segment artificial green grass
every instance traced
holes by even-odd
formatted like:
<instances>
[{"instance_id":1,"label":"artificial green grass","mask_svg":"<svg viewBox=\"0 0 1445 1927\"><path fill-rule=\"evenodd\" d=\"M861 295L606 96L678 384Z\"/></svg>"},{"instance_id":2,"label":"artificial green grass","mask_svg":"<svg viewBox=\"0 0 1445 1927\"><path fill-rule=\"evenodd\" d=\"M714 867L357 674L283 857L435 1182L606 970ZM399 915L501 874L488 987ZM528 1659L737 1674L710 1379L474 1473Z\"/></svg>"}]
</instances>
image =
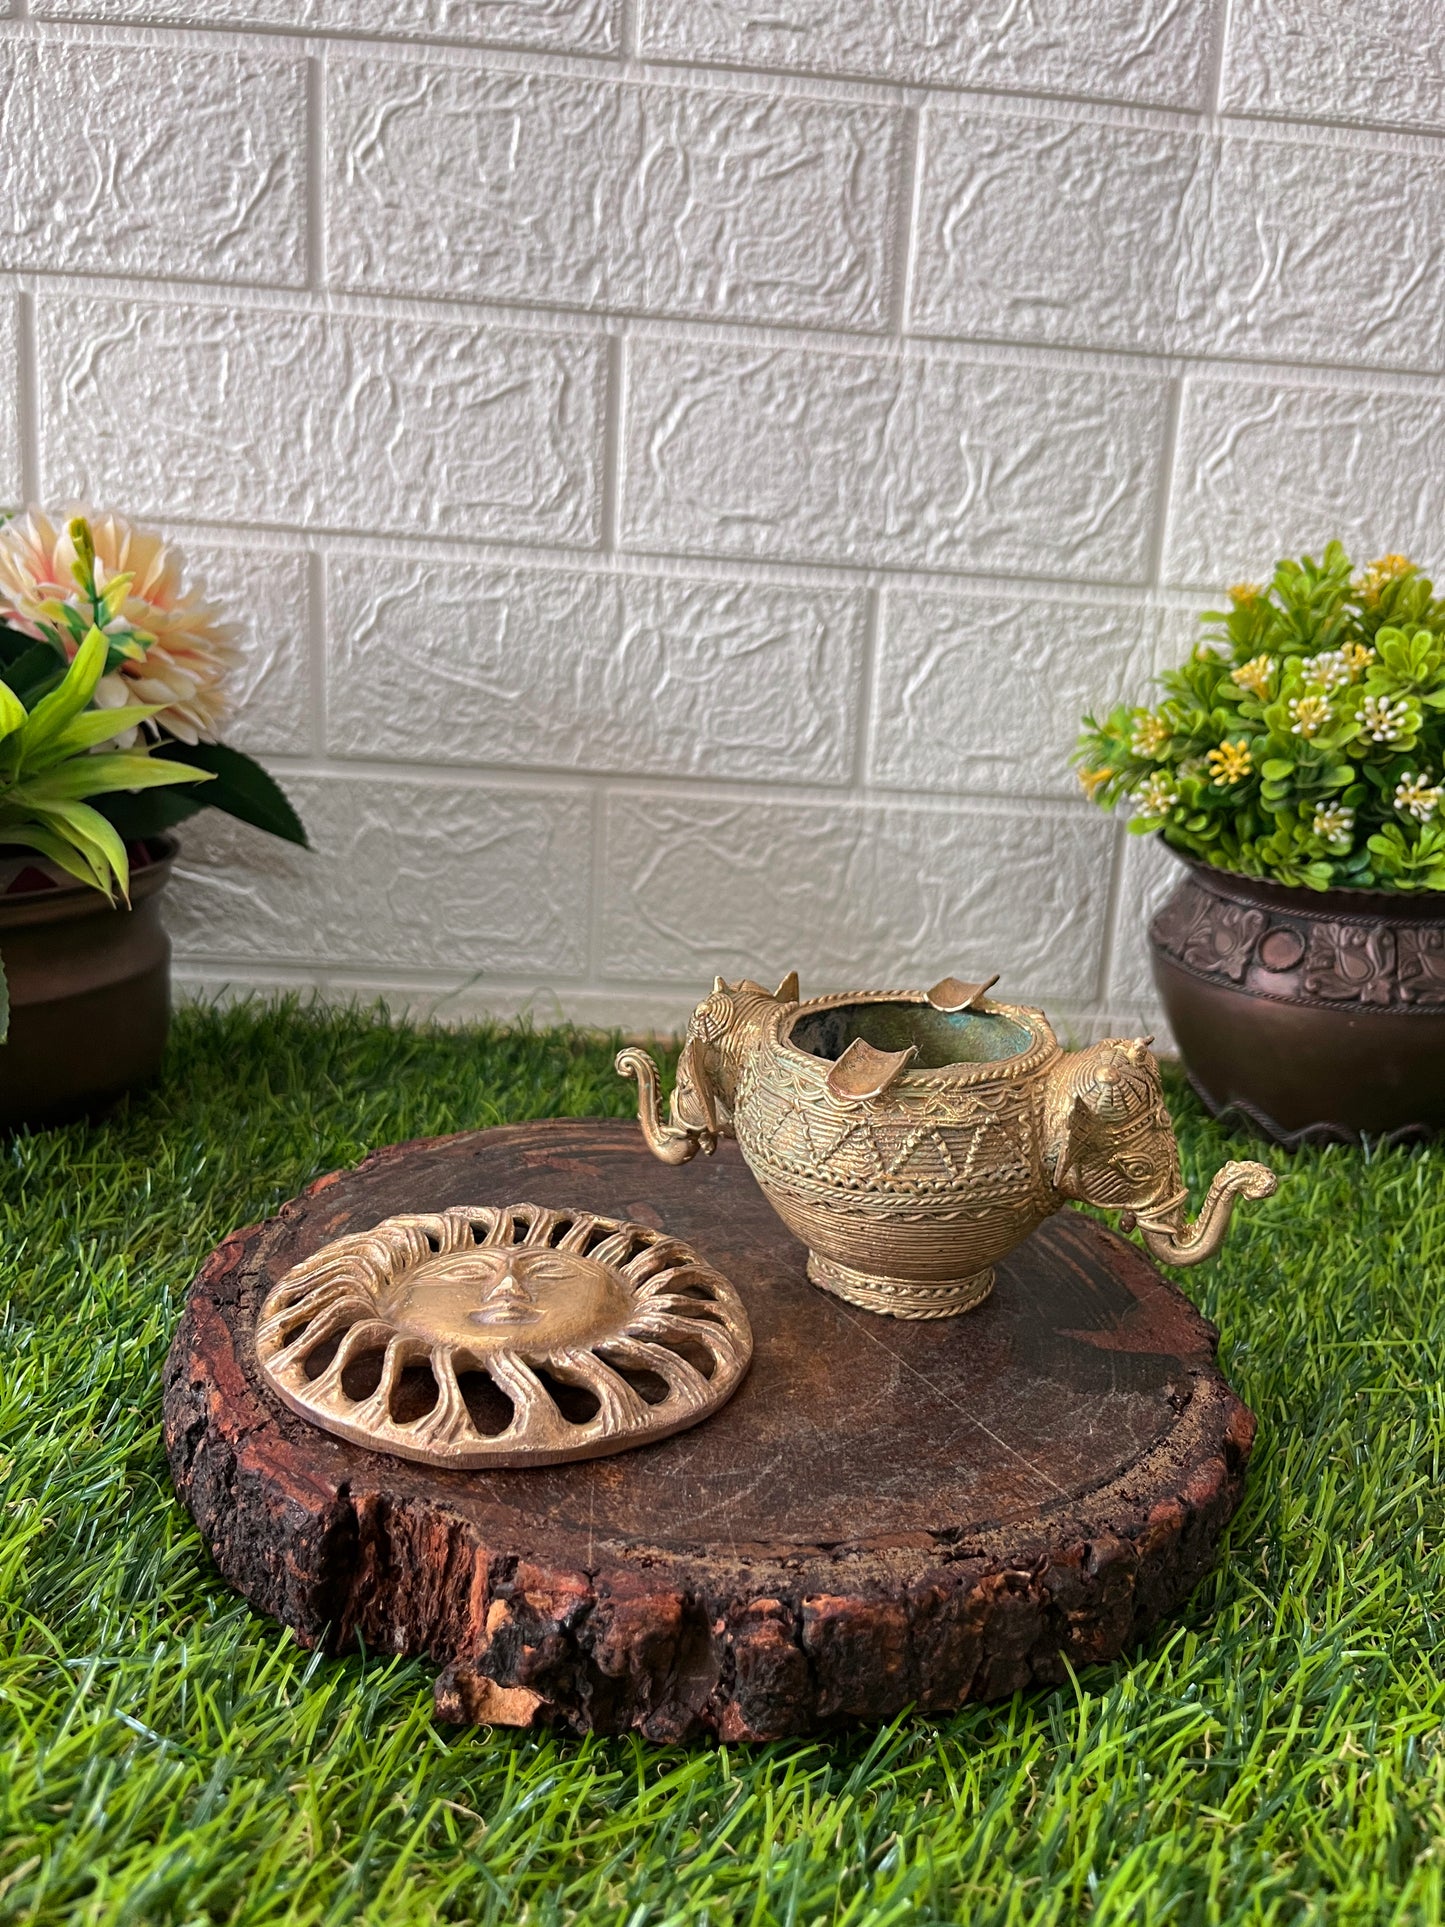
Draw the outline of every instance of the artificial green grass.
<instances>
[{"instance_id":1,"label":"artificial green grass","mask_svg":"<svg viewBox=\"0 0 1445 1927\"><path fill-rule=\"evenodd\" d=\"M1223 1258L1185 1282L1223 1331L1223 1365L1261 1420L1251 1485L1219 1571L1139 1655L1012 1701L810 1743L686 1750L437 1727L425 1663L308 1655L226 1590L171 1492L158 1433L160 1366L190 1278L217 1239L383 1141L552 1113L625 1113L633 1093L612 1076L609 1047L565 1034L394 1030L364 1016L259 1008L182 1015L162 1085L109 1120L0 1145L4 1170L0 1278L0 1921L129 1923L722 1922L1378 1922L1440 1919L1445 1848L1445 1574L1441 1488L1445 1422L1445 1301L1440 1260L1445 1152L1314 1152L1274 1162L1287 1176L1274 1200L1242 1211ZM1191 1182L1247 1149L1173 1089Z\"/></svg>"}]
</instances>

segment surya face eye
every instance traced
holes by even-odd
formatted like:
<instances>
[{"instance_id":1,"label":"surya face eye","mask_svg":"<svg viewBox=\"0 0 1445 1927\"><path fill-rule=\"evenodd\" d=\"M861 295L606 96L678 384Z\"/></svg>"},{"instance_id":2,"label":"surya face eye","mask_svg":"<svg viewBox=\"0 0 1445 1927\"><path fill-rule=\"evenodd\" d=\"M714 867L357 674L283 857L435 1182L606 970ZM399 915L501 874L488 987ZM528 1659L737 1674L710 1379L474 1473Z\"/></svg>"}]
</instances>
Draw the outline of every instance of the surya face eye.
<instances>
[{"instance_id":1,"label":"surya face eye","mask_svg":"<svg viewBox=\"0 0 1445 1927\"><path fill-rule=\"evenodd\" d=\"M539 1255L529 1259L525 1265L526 1277L545 1283L558 1282L568 1277L571 1269L566 1261L549 1255Z\"/></svg>"}]
</instances>

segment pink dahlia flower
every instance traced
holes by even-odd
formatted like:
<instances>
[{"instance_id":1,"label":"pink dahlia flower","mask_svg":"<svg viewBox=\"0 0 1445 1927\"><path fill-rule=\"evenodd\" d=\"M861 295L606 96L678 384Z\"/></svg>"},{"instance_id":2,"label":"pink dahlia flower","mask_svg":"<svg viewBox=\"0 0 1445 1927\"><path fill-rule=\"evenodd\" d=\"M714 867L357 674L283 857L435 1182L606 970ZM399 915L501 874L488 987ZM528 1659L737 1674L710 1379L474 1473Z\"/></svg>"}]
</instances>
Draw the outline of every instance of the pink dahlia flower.
<instances>
[{"instance_id":1,"label":"pink dahlia flower","mask_svg":"<svg viewBox=\"0 0 1445 1927\"><path fill-rule=\"evenodd\" d=\"M224 681L238 659L236 626L221 620L219 609L205 600L203 584L183 585L183 557L155 531L137 526L116 514L94 515L82 507L71 508L55 521L34 507L0 528L0 622L62 648L68 660L93 622L126 657L100 680L94 699L97 707L121 709L131 705L161 705L154 721L167 733L189 744L214 740L225 716ZM94 545L93 581L68 529L78 517L88 525ZM121 596L105 594L120 576L133 577Z\"/></svg>"}]
</instances>

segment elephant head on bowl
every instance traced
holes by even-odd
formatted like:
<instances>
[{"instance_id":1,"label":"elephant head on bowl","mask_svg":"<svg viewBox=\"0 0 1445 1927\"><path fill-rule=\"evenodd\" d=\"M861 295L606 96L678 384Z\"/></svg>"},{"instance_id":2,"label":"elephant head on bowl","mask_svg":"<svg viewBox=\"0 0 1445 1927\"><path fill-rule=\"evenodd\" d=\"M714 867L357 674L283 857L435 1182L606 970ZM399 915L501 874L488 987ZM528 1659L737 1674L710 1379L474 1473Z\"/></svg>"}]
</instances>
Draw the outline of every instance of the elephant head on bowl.
<instances>
[{"instance_id":1,"label":"elephant head on bowl","mask_svg":"<svg viewBox=\"0 0 1445 1927\"><path fill-rule=\"evenodd\" d=\"M712 1155L720 1136L732 1136L732 1108L744 1064L757 1047L763 1022L781 1004L798 1003L799 985L796 971L788 973L774 994L748 978L732 986L716 975L710 994L695 1007L687 1027L667 1122L662 1121L656 1068L649 1054L633 1047L620 1052L615 1063L620 1073L636 1078L639 1086L639 1118L647 1145L661 1161L682 1164L700 1152Z\"/></svg>"},{"instance_id":2,"label":"elephant head on bowl","mask_svg":"<svg viewBox=\"0 0 1445 1927\"><path fill-rule=\"evenodd\" d=\"M1277 1188L1274 1174L1258 1163L1230 1161L1217 1172L1195 1221L1187 1219L1188 1200L1174 1128L1164 1100L1158 1065L1146 1039L1109 1039L1058 1058L1046 1098L1045 1163L1058 1197L1120 1213L1123 1229L1138 1228L1150 1253L1162 1262L1188 1266L1212 1256L1224 1239L1237 1198L1265 1198Z\"/></svg>"},{"instance_id":3,"label":"elephant head on bowl","mask_svg":"<svg viewBox=\"0 0 1445 1927\"><path fill-rule=\"evenodd\" d=\"M1179 1153L1149 1039L1111 1039L1077 1052L1062 1052L1043 1012L987 1000L988 984L947 977L927 992L836 993L803 1003L792 972L772 994L757 982L716 980L689 1020L669 1110L662 1115L657 1068L640 1048L620 1052L617 1069L637 1080L639 1120L654 1155L677 1166L732 1136L775 1210L809 1249L808 1276L824 1289L868 1309L908 1318L951 1316L980 1302L992 1286L993 1266L1061 1205L1078 1201L1116 1212L1158 1260L1179 1265L1198 1263L1219 1248L1237 1198L1269 1196L1276 1179L1260 1164L1229 1163L1216 1176L1197 1219L1190 1221Z\"/></svg>"}]
</instances>

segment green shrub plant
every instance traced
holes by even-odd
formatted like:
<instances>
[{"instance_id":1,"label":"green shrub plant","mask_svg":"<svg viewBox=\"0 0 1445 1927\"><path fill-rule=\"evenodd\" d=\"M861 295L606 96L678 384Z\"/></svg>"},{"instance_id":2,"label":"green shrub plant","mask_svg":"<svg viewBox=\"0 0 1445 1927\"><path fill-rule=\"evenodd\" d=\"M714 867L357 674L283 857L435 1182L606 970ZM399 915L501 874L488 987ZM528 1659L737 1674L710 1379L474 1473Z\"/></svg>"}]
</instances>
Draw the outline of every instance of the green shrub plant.
<instances>
[{"instance_id":1,"label":"green shrub plant","mask_svg":"<svg viewBox=\"0 0 1445 1927\"><path fill-rule=\"evenodd\" d=\"M1410 891L1445 888L1445 605L1413 562L1392 554L1357 572L1339 542L1330 542L1321 558L1281 559L1268 586L1240 584L1229 591L1230 609L1205 613L1206 635L1183 664L1159 677L1164 699L1152 707L1120 705L1101 722L1088 715L1075 758L1086 793L1103 807L1129 806L1133 833L1158 833L1172 849L1211 866L1292 886Z\"/></svg>"}]
</instances>

